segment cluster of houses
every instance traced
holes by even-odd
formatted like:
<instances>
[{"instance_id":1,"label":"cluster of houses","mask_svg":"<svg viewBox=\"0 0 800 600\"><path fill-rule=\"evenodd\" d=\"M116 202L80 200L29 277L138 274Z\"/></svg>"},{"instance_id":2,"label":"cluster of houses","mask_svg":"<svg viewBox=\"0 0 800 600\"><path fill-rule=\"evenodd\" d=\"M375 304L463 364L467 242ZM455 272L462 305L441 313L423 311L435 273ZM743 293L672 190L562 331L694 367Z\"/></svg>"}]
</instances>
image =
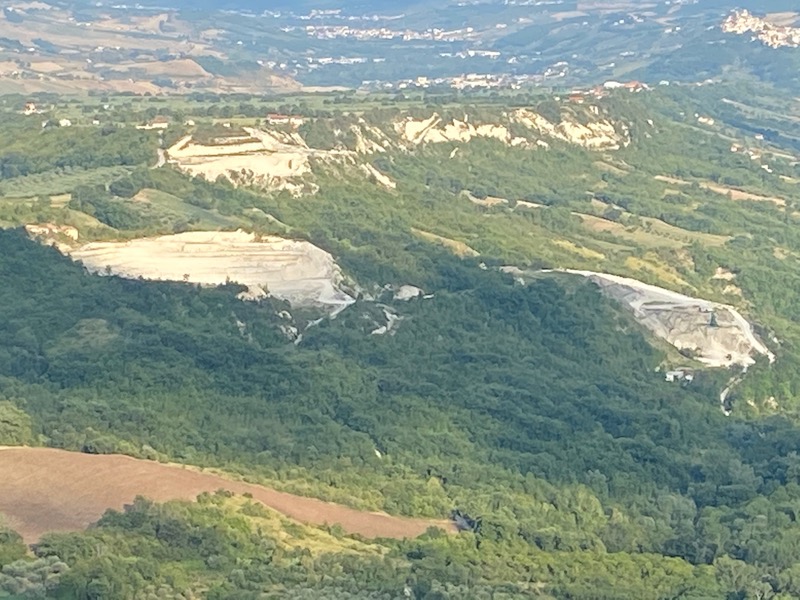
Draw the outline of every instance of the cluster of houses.
<instances>
[{"instance_id":1,"label":"cluster of houses","mask_svg":"<svg viewBox=\"0 0 800 600\"><path fill-rule=\"evenodd\" d=\"M757 17L746 10L732 12L730 16L726 18L721 27L724 32L738 34L753 33L755 38L771 48L790 47L800 47L800 28L784 25L777 25L763 18Z\"/></svg>"},{"instance_id":2,"label":"cluster of houses","mask_svg":"<svg viewBox=\"0 0 800 600\"><path fill-rule=\"evenodd\" d=\"M276 113L270 113L266 115L265 123L274 126L289 126L293 128L298 128L305 122L305 118L298 115L291 115ZM168 116L158 115L146 123L137 125L137 129L144 130L166 130L170 125L171 121ZM194 120L188 120L183 123L187 126L195 126ZM231 128L231 123L226 122L222 125L227 128Z\"/></svg>"}]
</instances>

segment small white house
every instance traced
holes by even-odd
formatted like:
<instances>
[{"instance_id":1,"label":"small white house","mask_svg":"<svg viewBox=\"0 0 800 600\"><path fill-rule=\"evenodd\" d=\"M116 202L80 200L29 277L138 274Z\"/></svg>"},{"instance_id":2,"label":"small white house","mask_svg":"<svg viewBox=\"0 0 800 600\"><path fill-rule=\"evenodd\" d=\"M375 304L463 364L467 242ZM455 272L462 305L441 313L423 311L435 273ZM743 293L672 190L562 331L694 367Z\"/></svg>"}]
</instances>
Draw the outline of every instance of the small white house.
<instances>
[{"instance_id":1,"label":"small white house","mask_svg":"<svg viewBox=\"0 0 800 600\"><path fill-rule=\"evenodd\" d=\"M665 377L666 382L682 382L691 383L694 378L693 372L683 369L679 370L675 370L666 372Z\"/></svg>"}]
</instances>

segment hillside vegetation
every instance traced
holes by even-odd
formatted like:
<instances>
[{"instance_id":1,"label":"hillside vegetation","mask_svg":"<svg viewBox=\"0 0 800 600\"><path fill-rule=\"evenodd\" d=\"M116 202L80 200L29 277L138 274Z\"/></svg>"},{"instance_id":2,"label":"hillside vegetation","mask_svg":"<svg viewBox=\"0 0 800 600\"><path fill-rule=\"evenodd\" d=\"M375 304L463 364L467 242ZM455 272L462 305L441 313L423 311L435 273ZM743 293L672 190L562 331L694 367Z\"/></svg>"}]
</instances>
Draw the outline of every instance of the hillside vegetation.
<instances>
[{"instance_id":1,"label":"hillside vegetation","mask_svg":"<svg viewBox=\"0 0 800 600\"><path fill-rule=\"evenodd\" d=\"M221 469L287 491L395 514L441 519L457 515L464 531L454 536L433 530L413 541L359 542L333 526L324 533L294 524L268 525L263 508L238 498L205 497L197 504L137 502L85 532L45 535L28 559L10 526L0 539L0 588L13 596L32 597L46 587L61 598L206 597L509 598L632 599L791 598L800 595L798 535L798 340L796 162L791 121L777 117L767 101L740 109L752 90L742 86L665 89L633 94L624 89L582 104L543 96L443 98L415 98L389 110L352 96L346 109L310 107L316 97L300 100L305 122L280 142L345 157L315 156L290 190L248 177L190 177L179 164L158 165L159 135L130 128L153 104L138 99L107 134L122 145L142 135L141 154L120 153L118 160L6 174L0 181L0 218L10 226L40 224L48 241L72 250L91 240L125 240L180 232L238 228L312 242L336 258L357 300L333 318L271 297L244 303L235 280L218 287L141 280L92 275L55 248L35 242L19 227L0 232L0 318L0 445L43 445L94 454L120 453ZM758 356L750 369L707 369L658 341L590 281L539 272L553 267L608 272L735 307L750 319L777 361ZM161 110L174 121L163 135L166 149L188 136L206 146L220 134L199 99ZM595 145L567 137L565 122L619 136L616 144ZM235 137L235 122L275 137L276 126L256 122L246 108L221 120ZM27 160L42 151L23 144L36 125L22 123L13 148ZM103 132L78 124L37 134L93 138ZM668 367L697 367L690 383L665 382ZM33 175L50 188L27 196L16 191ZM122 169L106 182L91 180L101 169ZM720 408L720 392L728 386L728 416ZM540 129L519 122L520 110ZM386 186L367 166L396 184Z\"/></svg>"}]
</instances>

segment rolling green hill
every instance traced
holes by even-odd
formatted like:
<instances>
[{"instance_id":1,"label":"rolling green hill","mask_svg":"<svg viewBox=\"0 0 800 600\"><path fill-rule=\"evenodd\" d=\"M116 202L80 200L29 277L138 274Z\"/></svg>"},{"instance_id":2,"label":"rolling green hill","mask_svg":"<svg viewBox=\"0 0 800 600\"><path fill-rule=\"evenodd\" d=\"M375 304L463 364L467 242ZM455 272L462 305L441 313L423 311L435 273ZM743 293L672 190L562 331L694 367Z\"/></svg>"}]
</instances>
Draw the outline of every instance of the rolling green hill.
<instances>
[{"instance_id":1,"label":"rolling green hill","mask_svg":"<svg viewBox=\"0 0 800 600\"><path fill-rule=\"evenodd\" d=\"M0 444L46 445L80 452L115 453L221 469L285 490L390 513L441 518L466 514L466 530L452 536L436 530L410 542L350 540L333 526L326 533L282 522L242 498L205 497L197 504L137 502L86 532L47 535L27 559L11 524L0 535L0 596L76 598L347 598L791 598L797 596L798 421L797 226L796 102L776 92L756 97L749 83L712 86L666 86L634 93L624 89L578 99L537 94L409 97L391 107L370 96L296 97L288 108L305 119L296 129L260 121L272 102L183 98L157 108L172 121L163 138L132 128L156 103L136 98L108 129L77 121L73 127L42 131L36 122L0 120L9 148L0 151L0 220L9 225L0 240ZM20 225L64 226L52 241L75 247L85 242L239 227L313 242L333 254L356 301L333 317L271 298L243 303L235 281L217 288L89 274L57 250L28 238ZM588 280L544 272L555 268L583 269L620 275L738 308L778 358L741 369L697 369L690 383L667 383L663 369L698 364L655 338ZM226 160L254 155L294 161L260 179L235 169L210 182L191 173L214 148L224 148ZM422 294L403 300L394 293L404 285L418 286ZM720 408L720 392L732 382L728 416ZM59 110L81 110L76 101Z\"/></svg>"}]
</instances>

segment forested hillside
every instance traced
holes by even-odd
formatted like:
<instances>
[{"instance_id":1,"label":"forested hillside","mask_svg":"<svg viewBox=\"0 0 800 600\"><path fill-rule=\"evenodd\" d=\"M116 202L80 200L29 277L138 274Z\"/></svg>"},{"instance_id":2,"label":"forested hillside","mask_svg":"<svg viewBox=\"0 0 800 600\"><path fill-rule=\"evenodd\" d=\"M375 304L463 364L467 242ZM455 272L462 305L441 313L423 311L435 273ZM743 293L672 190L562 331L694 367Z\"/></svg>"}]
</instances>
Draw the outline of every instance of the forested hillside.
<instances>
[{"instance_id":1,"label":"forested hillside","mask_svg":"<svg viewBox=\"0 0 800 600\"><path fill-rule=\"evenodd\" d=\"M80 122L77 102L52 108L76 119L73 127L41 131L36 121L0 122L12 143L0 152L0 282L0 445L43 445L94 454L114 453L221 469L280 489L394 514L460 519L459 534L434 531L412 541L353 540L333 525L324 531L284 521L248 499L211 495L194 504L137 502L85 532L46 535L28 557L11 523L0 534L0 597L115 598L429 598L710 599L791 598L800 596L798 375L796 185L793 120L775 109L787 98L751 100L745 86L614 92L582 103L536 95L409 98L390 108L357 96L299 98L284 108L305 118L296 131L258 121L255 115L278 106L260 98L236 103L198 97L175 103L138 99L110 112L108 128ZM237 282L217 287L92 275L55 248L31 239L21 226L35 224L66 250L85 242L237 227L311 241L335 256L357 301L332 317L271 298L243 303ZM774 365L761 358L750 370L696 369L690 382L665 382L664 369L696 363L652 336L587 280L539 271L560 267L610 272L734 306L746 314L778 358ZM273 136L279 152L315 152L291 189L227 175L210 181L190 173L184 163L157 160L186 137L222 146L251 133ZM131 126L159 115L171 121L163 136ZM441 132L421 143L405 123L429 123ZM612 140L599 148L574 134L580 125ZM364 151L368 135L386 142L382 150ZM729 385L730 416L721 411L720 392ZM396 292L407 284L420 288L409 300Z\"/></svg>"},{"instance_id":2,"label":"forested hillside","mask_svg":"<svg viewBox=\"0 0 800 600\"><path fill-rule=\"evenodd\" d=\"M452 587L450 597L484 588L525 595L535 589L560 597L666 598L694 588L696 597L715 597L780 575L797 560L789 540L796 533L790 508L796 500L795 448L800 440L800 430L781 417L755 423L724 418L714 398L720 380L709 374L689 389L667 384L653 369L661 357L590 284L560 284L548 279L527 287L438 253L429 254L441 285L434 298L413 300L398 308L405 319L395 336L368 336L358 328L359 310L308 330L308 341L297 347L279 335L273 305L240 303L230 291L92 277L55 252L13 231L1 234L2 277L16 282L2 291L4 413L18 437L5 442L41 443L88 452L121 452L217 466L250 474L281 487L397 513L444 516L457 509L481 520L476 532L387 547L402 573L392 586L411 576L420 590ZM119 561L135 552L139 570L166 552L178 552L176 569L189 569L196 552L227 585L267 589L284 576L233 575L246 559L244 551L196 548L179 549L180 538L163 538L149 526L131 539L127 522L110 518L94 533ZM151 577L135 578L103 562L88 566L97 544L80 536L56 536L37 547L39 557L57 556L73 568L62 590L74 598L74 579L131 593ZM357 575L368 566L358 561L345 572L383 590L385 575ZM323 589L334 584L302 576L291 585ZM190 589L189 579L163 579L173 590ZM585 561L609 575L598 583L592 570L575 567ZM211 558L232 551L229 561ZM363 593L369 586L346 584ZM191 517L179 511L177 524ZM515 566L499 567L513 556Z\"/></svg>"}]
</instances>

